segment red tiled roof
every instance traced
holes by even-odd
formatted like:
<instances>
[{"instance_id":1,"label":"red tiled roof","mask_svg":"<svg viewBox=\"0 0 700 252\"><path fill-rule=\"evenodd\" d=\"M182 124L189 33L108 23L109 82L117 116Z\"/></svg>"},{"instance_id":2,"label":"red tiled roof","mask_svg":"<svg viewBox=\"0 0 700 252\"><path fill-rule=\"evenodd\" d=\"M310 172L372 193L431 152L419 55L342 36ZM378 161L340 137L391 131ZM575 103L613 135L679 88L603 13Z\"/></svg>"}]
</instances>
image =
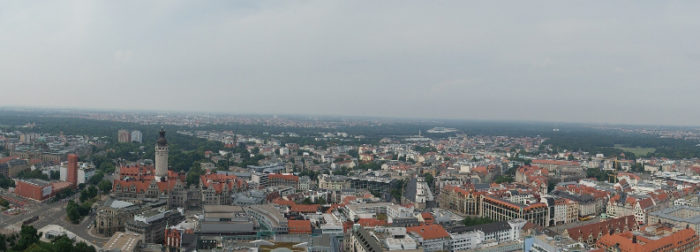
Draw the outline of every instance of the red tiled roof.
<instances>
[{"instance_id":1,"label":"red tiled roof","mask_svg":"<svg viewBox=\"0 0 700 252\"><path fill-rule=\"evenodd\" d=\"M609 234L609 230L618 230L622 231L631 230L635 230L637 224L633 215L622 217L614 219L611 219L604 221L581 226L567 229L567 232L570 238L577 241L581 238L586 241L591 234L594 238L594 239L598 237L599 234Z\"/></svg>"},{"instance_id":2,"label":"red tiled roof","mask_svg":"<svg viewBox=\"0 0 700 252\"><path fill-rule=\"evenodd\" d=\"M285 180L289 180L297 182L299 181L299 177L296 176L291 174L269 174L268 177L268 179L276 179Z\"/></svg>"},{"instance_id":3,"label":"red tiled roof","mask_svg":"<svg viewBox=\"0 0 700 252\"><path fill-rule=\"evenodd\" d=\"M292 206L296 204L295 202L289 200L285 200L281 198L277 198L273 200L272 203L280 205Z\"/></svg>"},{"instance_id":4,"label":"red tiled roof","mask_svg":"<svg viewBox=\"0 0 700 252\"><path fill-rule=\"evenodd\" d=\"M312 232L311 224L309 220L288 220L288 230L290 234L311 234Z\"/></svg>"},{"instance_id":5,"label":"red tiled roof","mask_svg":"<svg viewBox=\"0 0 700 252\"><path fill-rule=\"evenodd\" d=\"M212 187L217 193L221 193L224 189L231 190L235 188L242 189L240 188L245 188L248 186L245 182L234 175L218 174L207 174L199 176L202 183L202 186L207 187Z\"/></svg>"},{"instance_id":6,"label":"red tiled roof","mask_svg":"<svg viewBox=\"0 0 700 252\"><path fill-rule=\"evenodd\" d=\"M425 222L425 224L432 224L434 223L434 219L432 214L428 212L422 212L421 215Z\"/></svg>"},{"instance_id":7,"label":"red tiled roof","mask_svg":"<svg viewBox=\"0 0 700 252\"><path fill-rule=\"evenodd\" d=\"M10 156L8 157L0 158L0 164L3 163L5 163L11 160L19 158L16 156Z\"/></svg>"},{"instance_id":8,"label":"red tiled roof","mask_svg":"<svg viewBox=\"0 0 700 252\"><path fill-rule=\"evenodd\" d=\"M359 224L363 227L385 226L389 226L388 225L387 221L383 220L379 220L371 218L360 218L357 223L358 224Z\"/></svg>"},{"instance_id":9,"label":"red tiled roof","mask_svg":"<svg viewBox=\"0 0 700 252\"><path fill-rule=\"evenodd\" d=\"M619 177L622 176L626 176L636 180L640 180L641 179L638 175L631 173L623 172L619 172L617 176Z\"/></svg>"},{"instance_id":10,"label":"red tiled roof","mask_svg":"<svg viewBox=\"0 0 700 252\"><path fill-rule=\"evenodd\" d=\"M651 198L647 198L637 201L642 209L646 209L654 205L654 203L652 199Z\"/></svg>"},{"instance_id":11,"label":"red tiled roof","mask_svg":"<svg viewBox=\"0 0 700 252\"><path fill-rule=\"evenodd\" d=\"M307 205L295 204L291 206L291 212L306 213L313 213L317 212L317 211L320 206L319 204L313 204Z\"/></svg>"},{"instance_id":12,"label":"red tiled roof","mask_svg":"<svg viewBox=\"0 0 700 252\"><path fill-rule=\"evenodd\" d=\"M621 251L647 252L656 251L675 251L675 250L685 246L696 246L698 241L698 237L693 229L683 229L672 234L655 240L638 237L638 242L634 243L632 239L633 235L631 232L627 232L619 234L605 235L598 240L598 247L607 248L618 245Z\"/></svg>"},{"instance_id":13,"label":"red tiled roof","mask_svg":"<svg viewBox=\"0 0 700 252\"><path fill-rule=\"evenodd\" d=\"M424 225L418 226L406 227L407 232L411 232L415 233L420 236L425 240L429 240L438 239L449 237L449 233L439 224L433 224L429 225Z\"/></svg>"},{"instance_id":14,"label":"red tiled roof","mask_svg":"<svg viewBox=\"0 0 700 252\"><path fill-rule=\"evenodd\" d=\"M532 164L554 165L564 165L575 166L580 164L577 162L572 161L554 160L532 160Z\"/></svg>"},{"instance_id":15,"label":"red tiled roof","mask_svg":"<svg viewBox=\"0 0 700 252\"><path fill-rule=\"evenodd\" d=\"M113 185L113 191L115 191L118 184L122 189L122 191L125 191L133 186L134 186L137 193L141 192L145 192L148 188L150 181L149 182L143 181L125 181L117 179L115 179Z\"/></svg>"}]
</instances>

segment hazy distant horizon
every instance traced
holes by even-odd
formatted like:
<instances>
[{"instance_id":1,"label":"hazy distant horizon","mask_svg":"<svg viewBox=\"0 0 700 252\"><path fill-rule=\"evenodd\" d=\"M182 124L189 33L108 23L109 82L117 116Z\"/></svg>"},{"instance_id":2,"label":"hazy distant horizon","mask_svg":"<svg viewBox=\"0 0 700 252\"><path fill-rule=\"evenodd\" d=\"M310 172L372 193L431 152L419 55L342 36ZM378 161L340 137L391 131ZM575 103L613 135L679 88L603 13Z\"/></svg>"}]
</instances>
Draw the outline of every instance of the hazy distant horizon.
<instances>
[{"instance_id":1,"label":"hazy distant horizon","mask_svg":"<svg viewBox=\"0 0 700 252\"><path fill-rule=\"evenodd\" d=\"M184 114L188 114L238 116L267 117L271 117L275 116L291 118L300 117L306 119L316 118L321 120L334 119L343 119L370 120L395 122L418 123L426 123L435 122L435 127L446 126L442 124L478 122L483 123L544 124L551 124L563 126L567 125L588 126L634 127L646 128L661 127L695 129L699 129L700 125L648 124L607 123L567 121L521 120L495 119L475 119L465 118L461 119L449 118L407 117L374 116L356 115L339 115L317 114L300 114L278 113L273 114L253 113L210 112L205 111L149 110L129 109L131 110L119 109L79 108L57 107L2 106L0 106L0 112L5 111L19 112L22 110L31 110L37 112L64 111L96 112L101 113L142 113L146 114L150 113L157 114L161 113Z\"/></svg>"},{"instance_id":2,"label":"hazy distant horizon","mask_svg":"<svg viewBox=\"0 0 700 252\"><path fill-rule=\"evenodd\" d=\"M700 98L700 46L700 2L637 1L631 2L578 2L544 1L481 2L461 1L436 2L414 1L217 1L197 2L176 0L172 1L81 1L32 3L21 1L0 4L0 56L0 106L59 107L113 110L208 111L216 113L286 115L369 116L383 118L428 118L458 120L561 122L603 124L700 126Z\"/></svg>"}]
</instances>

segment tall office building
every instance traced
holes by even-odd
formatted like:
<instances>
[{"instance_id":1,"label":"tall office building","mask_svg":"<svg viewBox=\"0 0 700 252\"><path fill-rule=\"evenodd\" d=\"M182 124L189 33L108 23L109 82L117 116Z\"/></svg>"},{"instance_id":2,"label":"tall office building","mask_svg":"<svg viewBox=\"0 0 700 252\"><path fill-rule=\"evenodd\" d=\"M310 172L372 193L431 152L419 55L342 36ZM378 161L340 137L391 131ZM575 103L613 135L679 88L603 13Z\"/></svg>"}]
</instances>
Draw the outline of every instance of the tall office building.
<instances>
[{"instance_id":1,"label":"tall office building","mask_svg":"<svg viewBox=\"0 0 700 252\"><path fill-rule=\"evenodd\" d=\"M67 159L68 159L67 174L67 179L65 179L73 185L71 186L77 187L78 185L78 156L75 154L68 154Z\"/></svg>"},{"instance_id":2,"label":"tall office building","mask_svg":"<svg viewBox=\"0 0 700 252\"><path fill-rule=\"evenodd\" d=\"M118 131L118 142L121 143L129 143L131 140L131 135L129 131L124 129L122 129Z\"/></svg>"},{"instance_id":3,"label":"tall office building","mask_svg":"<svg viewBox=\"0 0 700 252\"><path fill-rule=\"evenodd\" d=\"M133 142L142 143L142 132L138 130L135 130L131 132L131 141Z\"/></svg>"},{"instance_id":4,"label":"tall office building","mask_svg":"<svg viewBox=\"0 0 700 252\"><path fill-rule=\"evenodd\" d=\"M165 131L161 128L159 137L155 146L155 166L156 168L155 175L158 180L163 180L167 179L168 171L168 146L167 141L165 137Z\"/></svg>"}]
</instances>

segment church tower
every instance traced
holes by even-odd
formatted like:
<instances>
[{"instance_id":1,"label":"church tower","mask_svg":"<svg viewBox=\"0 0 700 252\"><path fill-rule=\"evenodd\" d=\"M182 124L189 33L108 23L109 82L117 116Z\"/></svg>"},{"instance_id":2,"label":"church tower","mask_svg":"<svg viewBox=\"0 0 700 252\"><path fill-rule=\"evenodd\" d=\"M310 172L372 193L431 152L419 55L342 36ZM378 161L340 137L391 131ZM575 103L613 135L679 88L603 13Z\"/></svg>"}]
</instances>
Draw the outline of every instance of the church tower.
<instances>
[{"instance_id":1,"label":"church tower","mask_svg":"<svg viewBox=\"0 0 700 252\"><path fill-rule=\"evenodd\" d=\"M165 132L163 128L161 128L159 137L155 146L155 176L158 182L159 181L167 180L168 170L168 146L167 141L165 138Z\"/></svg>"}]
</instances>

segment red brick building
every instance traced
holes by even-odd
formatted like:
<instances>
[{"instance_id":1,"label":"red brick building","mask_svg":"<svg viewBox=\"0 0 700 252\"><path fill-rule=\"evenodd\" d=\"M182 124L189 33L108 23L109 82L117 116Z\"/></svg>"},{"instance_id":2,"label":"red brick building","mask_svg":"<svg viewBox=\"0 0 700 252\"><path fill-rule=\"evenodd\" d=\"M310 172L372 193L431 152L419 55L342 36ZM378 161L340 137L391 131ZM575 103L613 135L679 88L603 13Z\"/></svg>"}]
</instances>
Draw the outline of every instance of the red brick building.
<instances>
[{"instance_id":1,"label":"red brick building","mask_svg":"<svg viewBox=\"0 0 700 252\"><path fill-rule=\"evenodd\" d=\"M22 197L33 199L39 201L43 201L53 196L57 193L66 189L72 186L69 182L57 182L51 183L43 180L37 179L26 179L28 180L16 179L15 194Z\"/></svg>"},{"instance_id":2,"label":"red brick building","mask_svg":"<svg viewBox=\"0 0 700 252\"><path fill-rule=\"evenodd\" d=\"M78 185L78 167L77 169L78 161L78 156L75 154L68 154L67 159L68 159L67 174L67 181L71 183L73 187L77 187Z\"/></svg>"}]
</instances>

